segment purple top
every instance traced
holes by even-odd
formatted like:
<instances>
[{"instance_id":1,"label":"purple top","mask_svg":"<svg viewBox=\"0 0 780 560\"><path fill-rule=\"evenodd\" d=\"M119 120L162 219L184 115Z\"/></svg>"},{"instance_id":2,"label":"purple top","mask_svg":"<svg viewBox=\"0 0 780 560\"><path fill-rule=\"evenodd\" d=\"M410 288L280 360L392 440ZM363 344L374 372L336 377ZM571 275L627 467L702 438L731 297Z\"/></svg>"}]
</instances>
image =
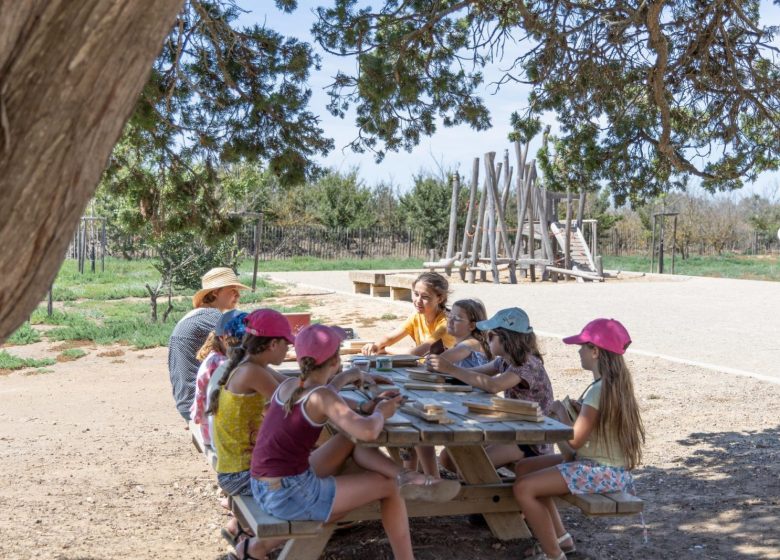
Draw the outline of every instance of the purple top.
<instances>
[{"instance_id":1,"label":"purple top","mask_svg":"<svg viewBox=\"0 0 780 560\"><path fill-rule=\"evenodd\" d=\"M279 400L279 392L283 384L276 390L266 411L256 443L253 450L251 464L251 474L252 478L293 476L305 472L309 467L309 456L316 443L325 424L317 424L310 420L306 414L304 406L310 395L320 388L315 388L297 401L292 408L292 412L285 416L284 403Z\"/></svg>"}]
</instances>

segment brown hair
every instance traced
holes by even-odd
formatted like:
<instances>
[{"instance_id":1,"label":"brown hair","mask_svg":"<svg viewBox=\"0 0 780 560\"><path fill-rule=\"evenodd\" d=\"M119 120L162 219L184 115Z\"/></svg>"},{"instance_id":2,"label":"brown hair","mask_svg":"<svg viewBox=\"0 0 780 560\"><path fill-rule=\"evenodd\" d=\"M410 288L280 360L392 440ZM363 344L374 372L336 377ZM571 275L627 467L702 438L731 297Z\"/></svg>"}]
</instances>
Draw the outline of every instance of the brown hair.
<instances>
[{"instance_id":1,"label":"brown hair","mask_svg":"<svg viewBox=\"0 0 780 560\"><path fill-rule=\"evenodd\" d=\"M201 363L211 352L214 352L225 355L227 350L220 337L213 331L211 331L203 345L198 351L195 358Z\"/></svg>"},{"instance_id":2,"label":"brown hair","mask_svg":"<svg viewBox=\"0 0 780 560\"><path fill-rule=\"evenodd\" d=\"M514 366L518 367L524 365L530 355L536 356L543 364L543 358L541 352L539 351L536 337L533 332L527 333L521 333L503 328L499 327L491 330L493 333L500 338L503 346Z\"/></svg>"},{"instance_id":3,"label":"brown hair","mask_svg":"<svg viewBox=\"0 0 780 560\"><path fill-rule=\"evenodd\" d=\"M473 299L462 299L453 303L452 308L458 307L463 310L470 322L475 322L485 321L487 317L485 306L481 301ZM479 330L476 327L471 331L470 335L478 341L484 353L490 361L493 358L485 332Z\"/></svg>"},{"instance_id":4,"label":"brown hair","mask_svg":"<svg viewBox=\"0 0 780 560\"><path fill-rule=\"evenodd\" d=\"M436 293L441 298L440 307L441 310L446 310L446 305L449 289L449 284L447 279L443 276L435 272L423 272L415 279L412 285L412 290L418 283L422 283L426 285Z\"/></svg>"},{"instance_id":5,"label":"brown hair","mask_svg":"<svg viewBox=\"0 0 780 560\"><path fill-rule=\"evenodd\" d=\"M209 305L215 302L217 298L217 289L216 289L207 293L202 299L202 305Z\"/></svg>"},{"instance_id":6,"label":"brown hair","mask_svg":"<svg viewBox=\"0 0 780 560\"><path fill-rule=\"evenodd\" d=\"M598 362L598 371L601 381L601 394L599 404L599 415L594 435L599 438L611 431L617 440L629 470L636 468L642 461L642 447L645 442L645 432L634 390L632 375L626 364L623 356L603 349L599 347ZM604 437L605 446L609 449L609 439Z\"/></svg>"},{"instance_id":7,"label":"brown hair","mask_svg":"<svg viewBox=\"0 0 780 560\"><path fill-rule=\"evenodd\" d=\"M291 395L284 403L285 416L291 413L296 400L305 390L304 383L310 374L315 371L326 366L339 357L339 348L334 354L319 364L316 363L315 358L308 356L299 357L298 362L300 367L299 386L295 388Z\"/></svg>"},{"instance_id":8,"label":"brown hair","mask_svg":"<svg viewBox=\"0 0 780 560\"><path fill-rule=\"evenodd\" d=\"M229 360L223 370L217 386L209 396L209 406L206 412L208 414L216 414L218 407L219 393L228 380L232 371L237 367L247 354L252 355L260 354L269 348L274 339L279 337L262 337L246 333L243 338L240 345L231 347L229 351Z\"/></svg>"}]
</instances>

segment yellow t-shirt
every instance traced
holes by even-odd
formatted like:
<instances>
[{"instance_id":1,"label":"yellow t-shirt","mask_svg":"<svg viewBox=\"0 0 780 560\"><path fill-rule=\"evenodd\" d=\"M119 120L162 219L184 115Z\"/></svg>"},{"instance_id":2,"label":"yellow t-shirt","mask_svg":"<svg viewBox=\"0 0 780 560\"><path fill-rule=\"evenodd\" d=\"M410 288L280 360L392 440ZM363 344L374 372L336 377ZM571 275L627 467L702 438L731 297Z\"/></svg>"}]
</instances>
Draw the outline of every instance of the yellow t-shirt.
<instances>
[{"instance_id":1,"label":"yellow t-shirt","mask_svg":"<svg viewBox=\"0 0 780 560\"><path fill-rule=\"evenodd\" d=\"M627 465L625 458L613 430L608 429L606 435L592 432L589 440L577 452L577 459L589 459L603 465L617 467L626 467ZM597 380L591 387L584 396L582 403L598 410L599 409L601 389L601 380ZM607 446L606 440L608 440L609 446Z\"/></svg>"},{"instance_id":2,"label":"yellow t-shirt","mask_svg":"<svg viewBox=\"0 0 780 560\"><path fill-rule=\"evenodd\" d=\"M217 455L216 472L221 473L235 473L249 470L253 448L263 419L266 401L265 396L260 393L244 394L234 394L223 386L219 393L218 408L213 420L213 440Z\"/></svg>"},{"instance_id":3,"label":"yellow t-shirt","mask_svg":"<svg viewBox=\"0 0 780 560\"><path fill-rule=\"evenodd\" d=\"M436 317L432 324L428 324L423 314L419 313L415 313L409 317L403 325L403 329L414 341L417 346L427 341L433 343L440 339L446 348L452 348L456 343L455 337L447 333L447 318L445 312L441 311Z\"/></svg>"}]
</instances>

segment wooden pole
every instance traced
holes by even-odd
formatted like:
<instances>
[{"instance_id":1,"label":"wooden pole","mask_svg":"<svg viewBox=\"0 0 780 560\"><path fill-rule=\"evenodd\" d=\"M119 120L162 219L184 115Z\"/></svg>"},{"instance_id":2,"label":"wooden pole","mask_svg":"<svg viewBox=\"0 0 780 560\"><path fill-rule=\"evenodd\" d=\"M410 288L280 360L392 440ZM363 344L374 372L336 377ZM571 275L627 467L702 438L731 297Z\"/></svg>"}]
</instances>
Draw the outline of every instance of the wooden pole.
<instances>
[{"instance_id":1,"label":"wooden pole","mask_svg":"<svg viewBox=\"0 0 780 560\"><path fill-rule=\"evenodd\" d=\"M564 268L571 271L571 231L572 209L572 199L571 188L567 186L567 194L566 198L567 202L566 219L566 225L564 253Z\"/></svg>"},{"instance_id":2,"label":"wooden pole","mask_svg":"<svg viewBox=\"0 0 780 560\"><path fill-rule=\"evenodd\" d=\"M459 174L456 173L454 177L451 178L452 184L452 191L450 217L448 239L446 254L446 258L450 259L453 257L455 245L455 239L457 235L457 223L458 203L460 187L460 181ZM451 274L451 268L446 273Z\"/></svg>"},{"instance_id":3,"label":"wooden pole","mask_svg":"<svg viewBox=\"0 0 780 560\"><path fill-rule=\"evenodd\" d=\"M674 275L675 273L675 265L676 243L676 239L677 219L677 215L673 215L673 244L672 263L671 274Z\"/></svg>"},{"instance_id":4,"label":"wooden pole","mask_svg":"<svg viewBox=\"0 0 780 560\"><path fill-rule=\"evenodd\" d=\"M472 242L472 248L471 269L469 275L469 282L474 283L476 279L476 268L479 263L480 249L480 237L482 233L486 203L487 193L487 183L488 179L486 178L483 182L483 189L480 198L477 219L477 224L474 236Z\"/></svg>"},{"instance_id":5,"label":"wooden pole","mask_svg":"<svg viewBox=\"0 0 780 560\"><path fill-rule=\"evenodd\" d=\"M105 217L102 221L101 236L101 272L104 272L105 268L106 239L106 221Z\"/></svg>"},{"instance_id":6,"label":"wooden pole","mask_svg":"<svg viewBox=\"0 0 780 560\"><path fill-rule=\"evenodd\" d=\"M487 241L489 250L491 269L494 284L500 283L497 261L497 251L496 228L495 213L497 209L498 203L495 186L496 188L497 175L500 172L501 164L497 164L498 173L494 165L495 152L487 152L484 157L487 178L489 209L489 216Z\"/></svg>"},{"instance_id":7,"label":"wooden pole","mask_svg":"<svg viewBox=\"0 0 780 560\"><path fill-rule=\"evenodd\" d=\"M656 221L656 217L657 216L653 215L652 225L651 244L651 256L650 273L654 273L655 257L655 241Z\"/></svg>"},{"instance_id":8,"label":"wooden pole","mask_svg":"<svg viewBox=\"0 0 780 560\"><path fill-rule=\"evenodd\" d=\"M529 225L528 246L528 254L530 259L535 259L535 236L534 232L533 191L535 180L536 169L535 164L535 160L532 160L527 175L526 205ZM536 282L535 265L531 264L529 267L531 281Z\"/></svg>"},{"instance_id":9,"label":"wooden pole","mask_svg":"<svg viewBox=\"0 0 780 560\"><path fill-rule=\"evenodd\" d=\"M507 248L509 258L510 258L509 264L510 282L514 284L516 282L515 267L515 261L511 256L512 253L507 231L505 216L503 208L497 202L496 207L496 211L501 238L505 247ZM499 202L498 189L498 181L497 176L492 176L490 181L492 194L494 201Z\"/></svg>"},{"instance_id":10,"label":"wooden pole","mask_svg":"<svg viewBox=\"0 0 780 560\"><path fill-rule=\"evenodd\" d=\"M258 268L260 249L262 238L262 234L264 214L261 212L255 225L254 246L254 257L253 276L252 287L253 293L256 289L256 284Z\"/></svg>"},{"instance_id":11,"label":"wooden pole","mask_svg":"<svg viewBox=\"0 0 780 560\"><path fill-rule=\"evenodd\" d=\"M583 219L584 209L585 205L586 193L584 189L580 186L579 193L579 200L577 216L577 228L582 232Z\"/></svg>"},{"instance_id":12,"label":"wooden pole","mask_svg":"<svg viewBox=\"0 0 780 560\"><path fill-rule=\"evenodd\" d=\"M53 313L53 283L50 287L48 292L47 313L48 316L51 317Z\"/></svg>"},{"instance_id":13,"label":"wooden pole","mask_svg":"<svg viewBox=\"0 0 780 560\"><path fill-rule=\"evenodd\" d=\"M470 187L467 215L462 243L461 256L461 262L465 264L468 257L468 248L469 232L472 227L473 214L479 176L479 159L478 157L473 160L472 177ZM461 280L465 280L465 266L460 267ZM473 230L472 235L477 234Z\"/></svg>"},{"instance_id":14,"label":"wooden pole","mask_svg":"<svg viewBox=\"0 0 780 560\"><path fill-rule=\"evenodd\" d=\"M517 162L516 189L517 223L517 229L513 251L513 259L518 260L522 246L522 240L523 224L525 213L525 195L526 167L525 163L527 156L529 146L527 142L523 151L518 141L514 141L514 145ZM521 274L526 274L523 270Z\"/></svg>"}]
</instances>

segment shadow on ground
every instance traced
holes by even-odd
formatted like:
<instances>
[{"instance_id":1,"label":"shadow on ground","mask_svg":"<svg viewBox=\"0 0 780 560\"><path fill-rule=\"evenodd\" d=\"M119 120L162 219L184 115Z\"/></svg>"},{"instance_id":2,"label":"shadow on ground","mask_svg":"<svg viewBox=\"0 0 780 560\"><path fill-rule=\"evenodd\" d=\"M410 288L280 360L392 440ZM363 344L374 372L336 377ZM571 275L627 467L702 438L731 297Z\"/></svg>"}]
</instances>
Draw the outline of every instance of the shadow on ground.
<instances>
[{"instance_id":1,"label":"shadow on ground","mask_svg":"<svg viewBox=\"0 0 780 560\"><path fill-rule=\"evenodd\" d=\"M694 433L676 443L697 448L688 458L669 458L667 468L645 467L636 473L637 492L645 501L645 518L648 540L644 542L640 517L589 518L572 508L561 510L565 523L574 536L579 550L568 559L755 559L780 558L780 427L751 433L738 432ZM486 558L501 560L522 558L523 552L531 543L527 541L496 541L487 529L470 525L465 517L412 519L411 524L415 553L418 560L452 560ZM391 559L389 546L380 522L369 522L336 534L331 540L323 557L327 560Z\"/></svg>"}]
</instances>

